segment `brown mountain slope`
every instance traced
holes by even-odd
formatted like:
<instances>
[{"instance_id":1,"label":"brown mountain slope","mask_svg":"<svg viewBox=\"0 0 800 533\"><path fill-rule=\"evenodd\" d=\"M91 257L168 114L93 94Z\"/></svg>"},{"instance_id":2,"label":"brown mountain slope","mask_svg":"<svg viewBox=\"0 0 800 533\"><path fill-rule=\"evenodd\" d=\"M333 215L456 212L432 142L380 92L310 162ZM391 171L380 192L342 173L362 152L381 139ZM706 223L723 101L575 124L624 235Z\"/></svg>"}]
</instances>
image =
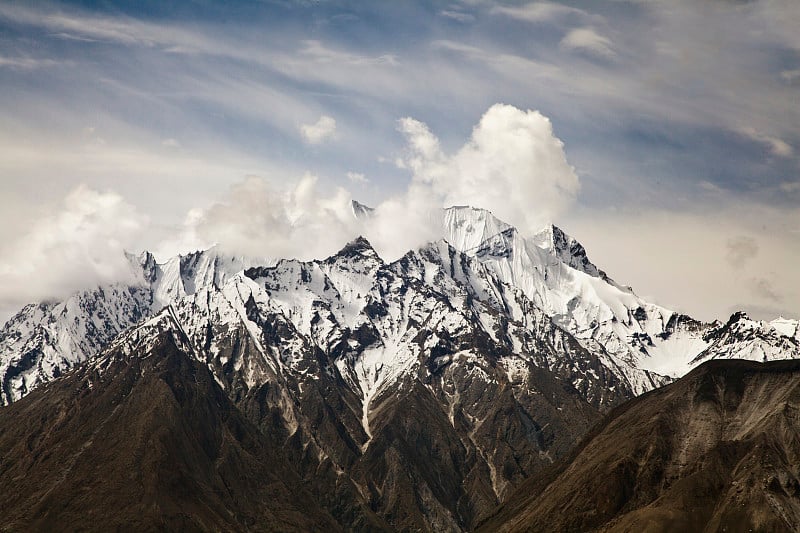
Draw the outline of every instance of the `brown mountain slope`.
<instances>
[{"instance_id":1,"label":"brown mountain slope","mask_svg":"<svg viewBox=\"0 0 800 533\"><path fill-rule=\"evenodd\" d=\"M633 400L614 410L570 455L545 476L525 482L491 520L482 524L482 531L605 531L624 532L655 531L800 531L800 360L763 363L740 361L715 361L705 364L677 382Z\"/></svg>"},{"instance_id":2,"label":"brown mountain slope","mask_svg":"<svg viewBox=\"0 0 800 533\"><path fill-rule=\"evenodd\" d=\"M150 351L129 357L111 353L101 365L86 366L0 411L0 531L154 531L338 531L340 526L311 499L287 461L271 448L260 432L240 415L205 367L190 358L177 347L170 333L164 333Z\"/></svg>"}]
</instances>

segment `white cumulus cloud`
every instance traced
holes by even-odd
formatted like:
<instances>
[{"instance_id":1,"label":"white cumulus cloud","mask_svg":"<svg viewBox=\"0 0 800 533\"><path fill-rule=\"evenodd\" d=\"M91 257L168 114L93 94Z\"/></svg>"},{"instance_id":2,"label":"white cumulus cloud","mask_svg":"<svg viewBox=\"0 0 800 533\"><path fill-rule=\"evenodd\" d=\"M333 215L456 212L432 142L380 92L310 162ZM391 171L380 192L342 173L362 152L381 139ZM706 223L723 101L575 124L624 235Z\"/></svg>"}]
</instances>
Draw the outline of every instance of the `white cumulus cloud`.
<instances>
[{"instance_id":1,"label":"white cumulus cloud","mask_svg":"<svg viewBox=\"0 0 800 533\"><path fill-rule=\"evenodd\" d=\"M38 218L13 238L4 240L0 245L0 300L18 308L32 301L66 296L77 290L118 281L131 280L132 272L123 252L147 225L147 219L115 192L100 192L81 185L69 193L50 215Z\"/></svg>"},{"instance_id":2,"label":"white cumulus cloud","mask_svg":"<svg viewBox=\"0 0 800 533\"><path fill-rule=\"evenodd\" d=\"M508 105L497 104L491 107L483 116L464 145L453 154L444 153L436 136L423 123L408 117L398 122L408 144L401 164L413 174L407 190L379 202L370 220L356 220L351 207L352 193L339 187L331 193L321 190L315 176L305 175L294 186L279 186L266 179L252 176L231 187L225 199L188 217L184 236L174 242L195 243L200 247L216 244L229 251L254 257L313 259L332 254L358 235L364 235L385 260L395 260L410 250L441 237L441 207L466 204L488 209L525 232L536 232L572 202L579 189L578 178L566 159L562 142L554 136L550 121L537 111L524 111ZM367 180L361 173L348 172L347 176L356 188Z\"/></svg>"},{"instance_id":3,"label":"white cumulus cloud","mask_svg":"<svg viewBox=\"0 0 800 533\"><path fill-rule=\"evenodd\" d=\"M336 120L323 114L316 123L310 124L302 125L300 129L303 137L305 141L311 144L319 144L332 138L336 131Z\"/></svg>"},{"instance_id":4,"label":"white cumulus cloud","mask_svg":"<svg viewBox=\"0 0 800 533\"><path fill-rule=\"evenodd\" d=\"M251 176L232 186L223 200L202 211L195 211L187 221L186 235L181 242L195 242L207 247L215 244L226 251L251 257L288 258L308 259L324 257L336 252L341 246L356 235L356 221L352 213L350 193L340 188L328 196L319 191L316 177L307 173L294 186L282 187L260 177Z\"/></svg>"},{"instance_id":5,"label":"white cumulus cloud","mask_svg":"<svg viewBox=\"0 0 800 533\"><path fill-rule=\"evenodd\" d=\"M489 209L497 216L525 231L535 231L548 223L573 201L579 189L579 180L566 158L563 144L554 134L550 120L537 111L524 111L509 105L495 104L484 115L475 127L469 140L454 154L444 153L437 138L425 124L411 118L400 120L400 129L408 140L408 153L403 163L412 170L414 183L417 187L427 187L441 205L470 205Z\"/></svg>"}]
</instances>

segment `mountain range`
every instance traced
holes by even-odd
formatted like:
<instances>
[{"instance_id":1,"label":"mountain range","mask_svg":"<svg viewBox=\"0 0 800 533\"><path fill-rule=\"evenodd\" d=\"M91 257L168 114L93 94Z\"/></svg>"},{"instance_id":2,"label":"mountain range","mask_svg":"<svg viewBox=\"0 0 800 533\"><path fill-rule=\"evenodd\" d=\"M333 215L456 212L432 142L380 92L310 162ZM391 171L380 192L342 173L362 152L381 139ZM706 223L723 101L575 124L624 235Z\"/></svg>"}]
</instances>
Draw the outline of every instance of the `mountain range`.
<instances>
[{"instance_id":1,"label":"mountain range","mask_svg":"<svg viewBox=\"0 0 800 533\"><path fill-rule=\"evenodd\" d=\"M386 263L365 238L357 238L326 259L257 261L228 255L216 248L157 262L152 254L128 255L133 280L79 292L61 301L27 305L0 330L0 471L3 486L20 488L0 509L15 529L43 528L67 517L82 528L89 509L122 508L116 520L139 520L143 528L238 530L333 529L467 531L485 524L517 524L544 503L517 496L529 484L549 478L604 422L634 402L680 388L682 381L666 386L706 361L732 358L768 361L800 357L798 321L758 322L738 312L724 322L705 323L645 301L594 265L581 244L553 225L529 237L480 208L453 207L440 212L441 238ZM641 498L612 507L607 516L652 504ZM373 211L354 202L353 215L368 224ZM105 490L101 499L75 496L91 490L94 481ZM564 527L603 526L600 519ZM167 496L167 488L180 486L176 496ZM97 469L106 463L109 480ZM778 483L793 484L784 472Z\"/></svg>"}]
</instances>

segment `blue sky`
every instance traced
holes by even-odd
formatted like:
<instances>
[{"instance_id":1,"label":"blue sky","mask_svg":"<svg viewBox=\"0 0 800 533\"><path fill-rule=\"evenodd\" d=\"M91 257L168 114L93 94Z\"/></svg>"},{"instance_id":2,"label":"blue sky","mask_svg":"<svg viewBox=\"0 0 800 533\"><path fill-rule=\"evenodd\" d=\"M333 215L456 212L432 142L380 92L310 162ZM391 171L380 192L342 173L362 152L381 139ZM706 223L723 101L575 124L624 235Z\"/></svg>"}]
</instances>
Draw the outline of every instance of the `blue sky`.
<instances>
[{"instance_id":1,"label":"blue sky","mask_svg":"<svg viewBox=\"0 0 800 533\"><path fill-rule=\"evenodd\" d=\"M792 0L655 0L560 2L362 2L285 0L256 2L4 2L0 7L0 170L0 271L15 279L14 287L0 287L0 308L9 309L44 293L17 288L43 274L34 266L20 273L20 257L34 253L44 266L53 264L51 234L81 250L79 259L95 271L115 245L177 252L195 242L179 236L221 202L231 204L241 184L255 176L271 185L265 194L282 195L308 174L316 176L316 196L335 197L338 188L373 206L404 194L422 170L406 165L411 137L398 126L405 116L425 124L445 154L456 154L468 141L480 119L497 102L547 116L580 185L554 201L519 182L503 185L531 192L525 201L583 242L596 262L612 276L658 302L710 319L743 307L759 318L800 315L800 287L793 267L800 258L800 35L800 6ZM131 215L115 240L112 225L84 205L115 206ZM54 292L96 280L70 271L47 285ZM51 229L72 209L84 214L74 233ZM86 237L86 220L104 220L105 229Z\"/></svg>"}]
</instances>

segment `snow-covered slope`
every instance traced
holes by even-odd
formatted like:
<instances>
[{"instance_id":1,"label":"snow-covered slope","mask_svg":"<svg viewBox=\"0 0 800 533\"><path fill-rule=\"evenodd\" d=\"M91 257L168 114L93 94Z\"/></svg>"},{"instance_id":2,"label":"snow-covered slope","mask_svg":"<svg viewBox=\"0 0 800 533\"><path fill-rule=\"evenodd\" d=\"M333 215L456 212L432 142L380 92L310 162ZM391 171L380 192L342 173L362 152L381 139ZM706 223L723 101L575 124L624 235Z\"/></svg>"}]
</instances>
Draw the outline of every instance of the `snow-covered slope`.
<instances>
[{"instance_id":1,"label":"snow-covered slope","mask_svg":"<svg viewBox=\"0 0 800 533\"><path fill-rule=\"evenodd\" d=\"M800 321L796 320L787 319L780 317L769 322L769 325L775 330L782 335L800 341Z\"/></svg>"},{"instance_id":2,"label":"snow-covered slope","mask_svg":"<svg viewBox=\"0 0 800 533\"><path fill-rule=\"evenodd\" d=\"M797 357L797 321L780 319L771 323L743 321L739 315L731 319L738 326L723 328L718 324L704 324L689 317L643 300L630 289L615 282L589 260L582 245L555 226L549 226L530 237L524 237L514 228L500 221L487 211L468 207L454 207L445 210L443 229L444 238L459 250L475 257L503 282L520 289L558 325L573 335L590 351L605 350L624 375L629 368L644 369L667 376L680 377L702 360L721 357L733 357L763 360ZM635 390L637 394L649 389L647 381ZM635 376L627 375L634 384Z\"/></svg>"},{"instance_id":3,"label":"snow-covered slope","mask_svg":"<svg viewBox=\"0 0 800 533\"><path fill-rule=\"evenodd\" d=\"M151 292L144 286L132 286L113 285L74 295L61 302L33 304L28 305L8 321L0 332L0 404L6 404L19 399L41 383L51 380L102 349L120 333L151 314Z\"/></svg>"},{"instance_id":4,"label":"snow-covered slope","mask_svg":"<svg viewBox=\"0 0 800 533\"><path fill-rule=\"evenodd\" d=\"M310 343L326 354L334 354L334 364L351 387L362 394L365 410L369 409L369 400L404 376L436 372L459 358L496 358L510 373L533 366L558 372L586 394L588 400L601 405L613 403L614 398L634 393L641 382L651 389L660 378L638 369L627 369L630 375L618 375L607 353L598 355L582 348L569 334L557 326L520 291L501 282L478 261L458 252L445 241L435 242L386 265L364 239L358 239L330 258L314 262L282 261L273 267L248 269L243 276L253 281L249 294L240 294L240 298L249 301L262 322L276 316L289 321L300 341L286 343L280 361L289 371L299 364L305 344ZM253 332L261 329L257 319Z\"/></svg>"},{"instance_id":5,"label":"snow-covered slope","mask_svg":"<svg viewBox=\"0 0 800 533\"><path fill-rule=\"evenodd\" d=\"M231 274L241 271L248 264L243 258L225 257L213 249L175 257L162 264L157 264L152 254L146 252L138 256L127 254L133 273L134 283L109 285L77 293L60 302L45 302L26 306L6 323L0 332L0 405L18 399L43 382L48 381L96 354L120 333L149 317L166 305L184 296L194 294L200 287L220 287Z\"/></svg>"},{"instance_id":6,"label":"snow-covered slope","mask_svg":"<svg viewBox=\"0 0 800 533\"><path fill-rule=\"evenodd\" d=\"M733 314L726 324L718 323L706 330L703 337L708 346L690 361L695 364L712 359L745 359L763 362L782 359L800 358L800 337L798 337L798 322L781 318L770 322L752 320L743 312Z\"/></svg>"},{"instance_id":7,"label":"snow-covered slope","mask_svg":"<svg viewBox=\"0 0 800 533\"><path fill-rule=\"evenodd\" d=\"M639 298L631 289L615 282L589 260L583 245L553 225L527 237L486 210L455 206L442 212L442 240L410 253L400 261L386 266L366 241L357 240L328 260L305 263L284 260L275 265L225 256L214 249L176 257L158 265L150 253L128 257L138 281L131 285L114 285L82 292L60 302L28 305L0 330L0 403L11 402L97 352L120 333L172 303L182 310L188 323L199 320L177 303L192 301L191 312L213 314L209 306L218 301L212 325L257 328L240 317L249 313L243 293L255 299L250 305L266 309L296 330L303 340L323 350L348 350L341 342L343 329L373 335L381 341L361 358L358 366L343 372L364 395L375 395L389 381L416 370L411 362L422 360L414 340L422 312L429 320L433 301L443 298L447 303L435 316L448 331L464 328L483 333L514 357L547 369L560 368L572 383L600 405L619 394L639 394L683 374L703 359L732 356L765 359L797 357L798 321L781 319L769 324L746 321L740 326L702 323ZM598 389L600 382L612 387L607 378L594 377L572 359L585 360L589 356L619 382L621 388L607 395ZM353 214L368 224L372 209L354 202ZM380 299L390 302L386 318L375 315ZM264 276L247 277L243 270L260 264ZM256 298L265 291L270 295L262 301ZM535 343L551 343L546 351ZM284 359L294 349L286 345ZM423 292L408 293L410 285ZM435 349L423 343L421 351ZM254 282L263 286L256 292Z\"/></svg>"},{"instance_id":8,"label":"snow-covered slope","mask_svg":"<svg viewBox=\"0 0 800 533\"><path fill-rule=\"evenodd\" d=\"M503 282L519 288L560 326L576 336L587 349L595 350L600 346L622 363L631 367L646 369L669 375L678 374L672 364L677 356L683 364L683 353L697 354L706 347L702 337L703 325L657 305L645 302L629 288L618 285L589 260L582 245L555 226L549 226L529 238L524 237L514 228L498 220L488 211L467 207L454 207L446 210L443 229L446 240L462 251L477 258Z\"/></svg>"}]
</instances>

